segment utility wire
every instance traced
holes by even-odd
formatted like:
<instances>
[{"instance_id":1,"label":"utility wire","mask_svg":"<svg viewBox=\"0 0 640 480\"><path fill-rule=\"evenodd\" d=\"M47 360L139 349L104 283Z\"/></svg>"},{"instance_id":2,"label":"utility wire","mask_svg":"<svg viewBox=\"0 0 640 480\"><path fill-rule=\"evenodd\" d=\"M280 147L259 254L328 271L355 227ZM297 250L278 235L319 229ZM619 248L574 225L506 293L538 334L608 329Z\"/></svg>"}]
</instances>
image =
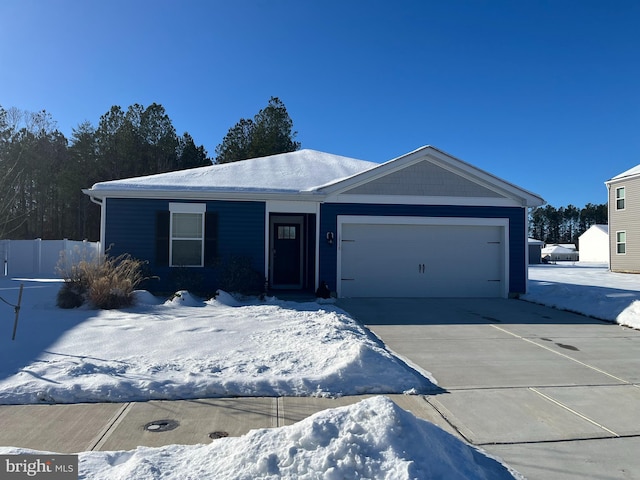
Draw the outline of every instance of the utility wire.
<instances>
[{"instance_id":1,"label":"utility wire","mask_svg":"<svg viewBox=\"0 0 640 480\"><path fill-rule=\"evenodd\" d=\"M20 307L17 305L12 304L7 301L2 297L0 295L0 301L1 301L14 308L17 309Z\"/></svg>"}]
</instances>

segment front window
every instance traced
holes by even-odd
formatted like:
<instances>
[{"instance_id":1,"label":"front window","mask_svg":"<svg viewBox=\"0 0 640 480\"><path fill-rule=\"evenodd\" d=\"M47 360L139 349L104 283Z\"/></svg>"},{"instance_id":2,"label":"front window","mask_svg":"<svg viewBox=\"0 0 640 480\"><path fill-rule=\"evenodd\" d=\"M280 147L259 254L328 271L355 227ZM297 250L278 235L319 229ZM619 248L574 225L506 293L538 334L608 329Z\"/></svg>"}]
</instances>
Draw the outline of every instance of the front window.
<instances>
[{"instance_id":1,"label":"front window","mask_svg":"<svg viewBox=\"0 0 640 480\"><path fill-rule=\"evenodd\" d=\"M187 204L171 203L170 206L171 217L170 222L170 266L192 266L199 267L203 266L204 240L204 221L206 206L205 204Z\"/></svg>"},{"instance_id":2,"label":"front window","mask_svg":"<svg viewBox=\"0 0 640 480\"><path fill-rule=\"evenodd\" d=\"M626 252L626 232L624 231L618 231L620 232L616 232L616 250L617 254L625 254Z\"/></svg>"},{"instance_id":3,"label":"front window","mask_svg":"<svg viewBox=\"0 0 640 480\"><path fill-rule=\"evenodd\" d=\"M620 187L615 189L616 197L616 209L619 210L625 209L625 187Z\"/></svg>"}]
</instances>

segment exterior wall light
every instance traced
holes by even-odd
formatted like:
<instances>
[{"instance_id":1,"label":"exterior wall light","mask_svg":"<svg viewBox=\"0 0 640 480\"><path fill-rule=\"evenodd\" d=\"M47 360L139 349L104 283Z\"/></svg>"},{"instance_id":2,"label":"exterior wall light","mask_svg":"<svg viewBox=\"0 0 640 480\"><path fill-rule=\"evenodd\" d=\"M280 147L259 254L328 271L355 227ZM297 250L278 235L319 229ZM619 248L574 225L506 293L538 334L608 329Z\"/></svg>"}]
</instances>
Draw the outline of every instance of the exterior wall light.
<instances>
[{"instance_id":1,"label":"exterior wall light","mask_svg":"<svg viewBox=\"0 0 640 480\"><path fill-rule=\"evenodd\" d=\"M327 243L330 245L332 245L334 240L334 233L332 232L327 232L326 237Z\"/></svg>"}]
</instances>

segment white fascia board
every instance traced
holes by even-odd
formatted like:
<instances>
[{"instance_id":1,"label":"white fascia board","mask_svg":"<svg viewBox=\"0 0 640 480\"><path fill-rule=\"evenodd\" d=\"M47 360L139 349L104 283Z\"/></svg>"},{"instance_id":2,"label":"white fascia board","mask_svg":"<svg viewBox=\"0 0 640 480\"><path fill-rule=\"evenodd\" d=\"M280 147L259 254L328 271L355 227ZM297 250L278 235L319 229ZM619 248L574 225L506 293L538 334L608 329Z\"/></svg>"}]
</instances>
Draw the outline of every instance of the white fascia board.
<instances>
[{"instance_id":1,"label":"white fascia board","mask_svg":"<svg viewBox=\"0 0 640 480\"><path fill-rule=\"evenodd\" d=\"M447 225L456 226L484 226L509 227L509 219L500 217L492 218L460 217L428 217L406 216L395 216L337 215L337 223L339 227L343 224L371 224L394 225L432 225L443 226Z\"/></svg>"},{"instance_id":2,"label":"white fascia board","mask_svg":"<svg viewBox=\"0 0 640 480\"><path fill-rule=\"evenodd\" d=\"M391 195L366 195L344 194L328 196L323 203L349 203L372 204L390 204L413 205L445 205L468 206L524 207L522 203L512 198L482 197L419 196Z\"/></svg>"},{"instance_id":3,"label":"white fascia board","mask_svg":"<svg viewBox=\"0 0 640 480\"><path fill-rule=\"evenodd\" d=\"M201 214L206 212L206 204L202 203L191 203L173 202L169 202L169 208L170 212L175 213L199 213Z\"/></svg>"},{"instance_id":4,"label":"white fascia board","mask_svg":"<svg viewBox=\"0 0 640 480\"><path fill-rule=\"evenodd\" d=\"M280 200L266 200L266 209L267 213L275 212L278 213L304 213L315 214L318 210L318 202L292 200L288 201Z\"/></svg>"},{"instance_id":5,"label":"white fascia board","mask_svg":"<svg viewBox=\"0 0 640 480\"><path fill-rule=\"evenodd\" d=\"M604 181L605 185L609 186L634 180L640 178L640 173L637 173L633 174L620 177L615 177L605 182Z\"/></svg>"},{"instance_id":6,"label":"white fascia board","mask_svg":"<svg viewBox=\"0 0 640 480\"><path fill-rule=\"evenodd\" d=\"M93 198L99 199L110 198L151 199L169 199L178 201L183 200L199 200L203 201L210 200L247 201L260 201L277 200L288 201L294 199L298 202L317 202L323 199L325 195L314 192L273 192L225 191L217 192L198 190L113 190L102 189L93 190L83 190L83 192Z\"/></svg>"},{"instance_id":7,"label":"white fascia board","mask_svg":"<svg viewBox=\"0 0 640 480\"><path fill-rule=\"evenodd\" d=\"M520 202L522 206L527 206L531 207L543 205L545 203L543 199L537 195L491 174L463 161L435 149L427 155L432 162L441 167L495 192L500 195L516 199Z\"/></svg>"}]
</instances>

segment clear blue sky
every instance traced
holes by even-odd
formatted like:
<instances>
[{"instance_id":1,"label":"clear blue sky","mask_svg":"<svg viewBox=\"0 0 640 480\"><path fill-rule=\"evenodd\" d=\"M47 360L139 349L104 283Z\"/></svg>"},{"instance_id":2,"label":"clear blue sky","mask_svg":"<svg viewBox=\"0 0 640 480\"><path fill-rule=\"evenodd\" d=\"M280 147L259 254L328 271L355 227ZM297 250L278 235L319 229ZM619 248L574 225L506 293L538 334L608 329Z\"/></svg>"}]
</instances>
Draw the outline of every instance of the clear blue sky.
<instances>
[{"instance_id":1,"label":"clear blue sky","mask_svg":"<svg viewBox=\"0 0 640 480\"><path fill-rule=\"evenodd\" d=\"M1 0L0 5L0 105L34 111L47 110L67 137L85 119L94 124L113 105L162 103L180 135L186 131L213 156L216 145L240 118L252 118L274 95L284 100L303 147L381 163L428 143L537 194L556 207L607 202L604 181L640 163L640 3L636 0L439 0L435 1L303 0L164 1L160 0Z\"/></svg>"}]
</instances>

